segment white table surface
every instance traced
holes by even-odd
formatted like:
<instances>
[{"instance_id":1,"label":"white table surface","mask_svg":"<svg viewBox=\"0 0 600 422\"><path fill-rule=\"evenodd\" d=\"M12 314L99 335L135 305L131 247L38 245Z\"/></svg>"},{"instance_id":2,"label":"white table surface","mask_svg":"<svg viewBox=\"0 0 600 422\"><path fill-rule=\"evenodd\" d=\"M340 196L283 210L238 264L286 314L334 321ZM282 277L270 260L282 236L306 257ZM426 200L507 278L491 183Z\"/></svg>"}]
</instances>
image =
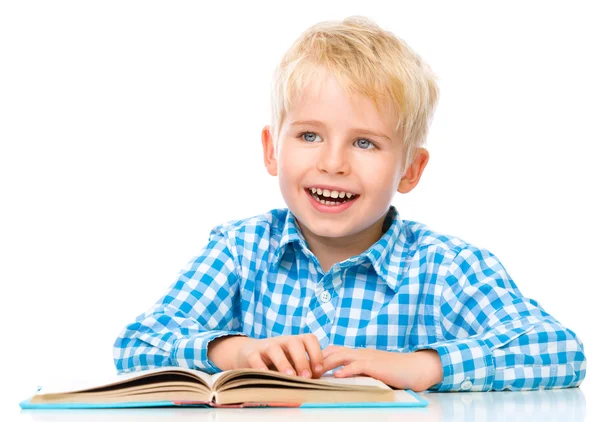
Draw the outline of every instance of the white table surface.
<instances>
[{"instance_id":1,"label":"white table surface","mask_svg":"<svg viewBox=\"0 0 600 422\"><path fill-rule=\"evenodd\" d=\"M529 421L567 421L571 422L589 420L594 420L589 411L600 398L596 397L589 397L590 404L586 406L586 398L581 388L519 392L457 393L426 393L422 395L430 402L428 407L417 409L282 409L211 409L189 408L123 409L83 410L21 410L17 407L8 420L45 422L46 421L165 421L169 420L203 422L252 421L266 422L319 420L341 422L428 421Z\"/></svg>"}]
</instances>

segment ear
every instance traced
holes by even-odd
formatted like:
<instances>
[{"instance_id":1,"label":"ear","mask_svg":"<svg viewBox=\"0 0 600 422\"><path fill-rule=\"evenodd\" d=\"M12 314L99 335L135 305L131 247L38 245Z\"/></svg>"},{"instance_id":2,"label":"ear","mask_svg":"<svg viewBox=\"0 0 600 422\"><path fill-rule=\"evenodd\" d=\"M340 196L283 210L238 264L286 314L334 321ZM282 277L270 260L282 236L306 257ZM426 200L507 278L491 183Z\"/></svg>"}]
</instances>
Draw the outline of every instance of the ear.
<instances>
[{"instance_id":1,"label":"ear","mask_svg":"<svg viewBox=\"0 0 600 422\"><path fill-rule=\"evenodd\" d=\"M275 151L274 144L270 129L270 126L266 125L262 130L262 134L261 134L265 166L270 175L277 176L277 164Z\"/></svg>"},{"instance_id":2,"label":"ear","mask_svg":"<svg viewBox=\"0 0 600 422\"><path fill-rule=\"evenodd\" d=\"M429 154L427 150L423 148L418 148L414 158L411 164L406 170L404 175L402 178L398 187L398 192L403 193L407 193L416 187L427 164L429 159Z\"/></svg>"}]
</instances>

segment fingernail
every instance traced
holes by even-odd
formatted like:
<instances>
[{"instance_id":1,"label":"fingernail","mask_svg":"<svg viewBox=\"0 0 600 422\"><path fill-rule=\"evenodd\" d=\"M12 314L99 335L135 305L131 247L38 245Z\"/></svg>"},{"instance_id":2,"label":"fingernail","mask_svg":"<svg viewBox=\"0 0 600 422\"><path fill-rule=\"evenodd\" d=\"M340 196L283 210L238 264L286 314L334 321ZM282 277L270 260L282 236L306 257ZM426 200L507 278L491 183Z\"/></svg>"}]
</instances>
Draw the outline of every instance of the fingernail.
<instances>
[{"instance_id":1,"label":"fingernail","mask_svg":"<svg viewBox=\"0 0 600 422\"><path fill-rule=\"evenodd\" d=\"M323 366L320 364L319 364L315 366L315 371L317 372L321 372L323 370Z\"/></svg>"},{"instance_id":2,"label":"fingernail","mask_svg":"<svg viewBox=\"0 0 600 422\"><path fill-rule=\"evenodd\" d=\"M294 375L294 370L290 368L289 368L285 370L285 373L289 375Z\"/></svg>"},{"instance_id":3,"label":"fingernail","mask_svg":"<svg viewBox=\"0 0 600 422\"><path fill-rule=\"evenodd\" d=\"M311 376L310 371L306 370L303 370L301 376L305 378L310 378Z\"/></svg>"}]
</instances>

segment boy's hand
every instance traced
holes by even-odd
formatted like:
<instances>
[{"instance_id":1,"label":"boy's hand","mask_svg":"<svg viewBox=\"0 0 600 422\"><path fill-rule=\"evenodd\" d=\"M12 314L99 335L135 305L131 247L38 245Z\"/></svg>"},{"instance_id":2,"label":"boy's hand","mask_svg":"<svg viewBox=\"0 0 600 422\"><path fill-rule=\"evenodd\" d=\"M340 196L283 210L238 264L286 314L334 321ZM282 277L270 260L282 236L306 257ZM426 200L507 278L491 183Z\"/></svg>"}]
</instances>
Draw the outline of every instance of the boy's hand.
<instances>
[{"instance_id":1,"label":"boy's hand","mask_svg":"<svg viewBox=\"0 0 600 422\"><path fill-rule=\"evenodd\" d=\"M339 346L329 346L323 350L324 365L324 372L343 365L344 367L335 372L333 376L342 378L357 375L363 375L375 378L394 388L405 389L410 389L414 391L423 391L443 380L443 371L441 361L437 352L433 350L423 350L411 353L390 352L366 348L360 349L355 349Z\"/></svg>"},{"instance_id":2,"label":"boy's hand","mask_svg":"<svg viewBox=\"0 0 600 422\"><path fill-rule=\"evenodd\" d=\"M308 378L319 378L323 373L323 357L319 342L314 334L282 336L262 339L253 339L246 337L236 336L221 338L213 341L209 346L209 359L216 363L219 368L224 369L252 368L265 370L271 369L291 375L298 375Z\"/></svg>"}]
</instances>

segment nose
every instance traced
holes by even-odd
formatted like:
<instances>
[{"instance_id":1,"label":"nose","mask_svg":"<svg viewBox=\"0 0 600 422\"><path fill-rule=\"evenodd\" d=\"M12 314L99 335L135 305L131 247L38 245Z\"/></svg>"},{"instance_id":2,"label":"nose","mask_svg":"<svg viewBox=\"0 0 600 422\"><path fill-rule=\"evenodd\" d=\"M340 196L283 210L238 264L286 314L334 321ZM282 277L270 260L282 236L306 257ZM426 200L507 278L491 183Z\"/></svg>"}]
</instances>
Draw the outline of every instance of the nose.
<instances>
[{"instance_id":1,"label":"nose","mask_svg":"<svg viewBox=\"0 0 600 422\"><path fill-rule=\"evenodd\" d=\"M322 148L320 150L318 158L317 167L320 172L326 172L332 174L346 175L350 173L350 164L348 158L348 152L340 141L337 146L335 142L330 142L328 143L324 143Z\"/></svg>"}]
</instances>

